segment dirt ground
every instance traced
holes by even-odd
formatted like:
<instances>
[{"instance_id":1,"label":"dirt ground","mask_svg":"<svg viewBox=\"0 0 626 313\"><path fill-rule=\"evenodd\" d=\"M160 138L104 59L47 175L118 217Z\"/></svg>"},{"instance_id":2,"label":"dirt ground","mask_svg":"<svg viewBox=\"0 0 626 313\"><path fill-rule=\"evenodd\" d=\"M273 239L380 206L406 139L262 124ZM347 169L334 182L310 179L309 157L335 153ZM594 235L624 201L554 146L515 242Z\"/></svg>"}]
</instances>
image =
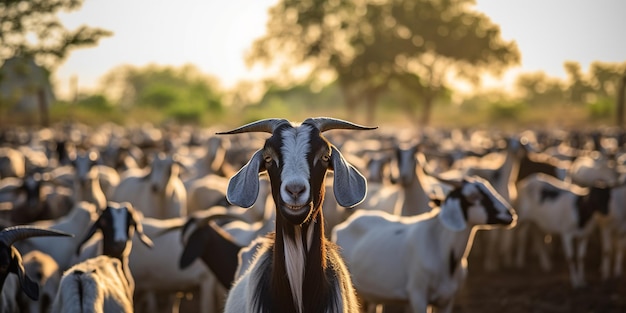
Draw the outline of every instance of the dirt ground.
<instances>
[{"instance_id":1,"label":"dirt ground","mask_svg":"<svg viewBox=\"0 0 626 313\"><path fill-rule=\"evenodd\" d=\"M464 287L459 293L455 303L454 313L626 313L626 277L604 283L600 279L600 244L597 236L592 237L589 243L586 261L586 274L587 286L579 289L573 289L570 284L568 269L562 251L560 239L556 236L550 246L554 268L551 272L545 273L540 269L535 257L529 256L528 267L522 270L514 269L504 269L497 272L485 272L482 267L482 252L480 246L480 239L481 233L479 232L468 260L468 278ZM197 312L197 307L196 299L182 301L179 312Z\"/></svg>"},{"instance_id":2,"label":"dirt ground","mask_svg":"<svg viewBox=\"0 0 626 313\"><path fill-rule=\"evenodd\" d=\"M589 244L585 266L587 286L579 289L571 288L568 270L562 251L560 239L555 237L552 243L553 267L551 272L546 273L541 270L535 258L530 258L528 268L522 270L512 269L506 269L493 273L486 273L482 268L482 261L479 249L473 250L468 260L468 278L463 289L458 295L454 311L456 313L499 313L503 312L512 313L626 313L626 277L603 283L600 279L600 260L601 252L598 237L593 237Z\"/></svg>"}]
</instances>

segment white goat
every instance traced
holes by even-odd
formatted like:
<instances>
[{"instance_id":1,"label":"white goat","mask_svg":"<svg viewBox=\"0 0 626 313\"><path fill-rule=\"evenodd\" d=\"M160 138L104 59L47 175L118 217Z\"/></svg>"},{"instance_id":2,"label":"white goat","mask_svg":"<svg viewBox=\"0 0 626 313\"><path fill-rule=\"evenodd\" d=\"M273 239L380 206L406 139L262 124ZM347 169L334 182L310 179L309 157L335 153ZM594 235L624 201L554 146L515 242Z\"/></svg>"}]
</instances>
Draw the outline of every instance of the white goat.
<instances>
[{"instance_id":1,"label":"white goat","mask_svg":"<svg viewBox=\"0 0 626 313\"><path fill-rule=\"evenodd\" d=\"M178 176L180 163L176 155L166 155L160 152L152 161L148 174L141 175L134 171L130 172L123 176L122 180L115 190L111 198L112 201L127 201L133 203L136 209L142 212L145 217L164 219L185 216L187 208L187 195L183 184L181 180Z\"/></svg>"},{"instance_id":2,"label":"white goat","mask_svg":"<svg viewBox=\"0 0 626 313\"><path fill-rule=\"evenodd\" d=\"M36 250L43 252L51 256L57 263L61 272L72 266L72 259L73 255L80 243L80 239L88 232L90 226L98 217L96 210L95 205L85 202L80 202L72 209L68 215L55 221L44 221L34 224L69 233L74 234L75 238L66 238L62 240L44 237L27 239L16 243L16 247L25 253Z\"/></svg>"},{"instance_id":3,"label":"white goat","mask_svg":"<svg viewBox=\"0 0 626 313\"><path fill-rule=\"evenodd\" d=\"M476 229L496 225L515 225L515 214L510 206L493 188L485 179L474 177L459 182L446 182L453 185L454 189L447 195L440 208L424 214L406 217L396 216L380 211L365 211L357 212L333 230L332 240L339 245L342 253L353 279L354 285L360 297L371 303L409 303L413 313L427 312L429 304L445 312L452 312L454 299L465 278L467 269L467 259Z\"/></svg>"},{"instance_id":4,"label":"white goat","mask_svg":"<svg viewBox=\"0 0 626 313\"><path fill-rule=\"evenodd\" d=\"M98 230L102 231L102 255L87 260L74 265L63 274L57 295L52 306L52 313L79 312L134 312L133 305L134 279L128 266L128 259L132 246L131 238L136 237L146 246L152 247L152 242L143 232L142 227L139 221L141 217L136 213L130 203L121 203L109 202L107 207L93 224L88 233L82 240L81 245L89 240ZM136 232L136 236L132 235Z\"/></svg>"},{"instance_id":5,"label":"white goat","mask_svg":"<svg viewBox=\"0 0 626 313\"><path fill-rule=\"evenodd\" d=\"M584 285L584 259L589 236L596 226L596 216L608 214L609 199L612 187L607 185L590 187L584 189L575 185L567 183L545 174L532 174L518 184L518 214L519 218L517 267L523 267L525 260L525 249L530 223L537 225L541 231L550 234L557 234L561 236L563 249L569 268L571 283L573 287L580 287ZM537 247L541 263L544 270L549 270L551 266L550 260L539 243ZM574 255L574 239L578 239L576 255ZM536 244L541 240L535 240ZM538 234L529 234L534 236Z\"/></svg>"}]
</instances>

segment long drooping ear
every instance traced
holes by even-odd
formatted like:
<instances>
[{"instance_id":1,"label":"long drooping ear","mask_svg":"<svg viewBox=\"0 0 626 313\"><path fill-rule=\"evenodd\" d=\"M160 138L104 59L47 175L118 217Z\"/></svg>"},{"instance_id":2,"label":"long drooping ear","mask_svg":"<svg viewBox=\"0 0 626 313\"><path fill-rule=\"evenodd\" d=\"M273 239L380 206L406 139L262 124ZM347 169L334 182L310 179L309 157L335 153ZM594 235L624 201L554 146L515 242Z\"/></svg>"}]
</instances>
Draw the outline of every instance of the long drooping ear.
<instances>
[{"instance_id":1,"label":"long drooping ear","mask_svg":"<svg viewBox=\"0 0 626 313\"><path fill-rule=\"evenodd\" d=\"M127 209L129 219L134 227L135 227L136 235L139 236L139 240L148 248L152 248L154 244L150 238L144 233L142 224L141 222L143 218L142 214L139 211L135 210L131 203L126 202L122 203Z\"/></svg>"},{"instance_id":2,"label":"long drooping ear","mask_svg":"<svg viewBox=\"0 0 626 313\"><path fill-rule=\"evenodd\" d=\"M15 273L18 277L21 288L26 295L32 300L37 301L39 297L39 288L38 284L32 281L25 273L24 266L23 268L22 258L19 252L15 247L11 246L12 252L12 259L9 271Z\"/></svg>"},{"instance_id":3,"label":"long drooping ear","mask_svg":"<svg viewBox=\"0 0 626 313\"><path fill-rule=\"evenodd\" d=\"M262 150L257 150L247 164L245 165L230 179L227 190L227 199L229 203L245 208L251 207L255 202L258 196L259 190L259 174L261 171L261 166L263 161Z\"/></svg>"},{"instance_id":4,"label":"long drooping ear","mask_svg":"<svg viewBox=\"0 0 626 313\"><path fill-rule=\"evenodd\" d=\"M459 199L455 198L446 199L441 207L441 210L438 216L442 224L447 228L452 231L460 231L464 230L467 226L464 215L461 210L461 203Z\"/></svg>"},{"instance_id":5,"label":"long drooping ear","mask_svg":"<svg viewBox=\"0 0 626 313\"><path fill-rule=\"evenodd\" d=\"M353 166L344 159L339 150L332 146L331 160L332 168L334 172L334 188L333 190L337 201L340 206L350 208L356 206L364 200L367 190L367 184L363 175Z\"/></svg>"}]
</instances>

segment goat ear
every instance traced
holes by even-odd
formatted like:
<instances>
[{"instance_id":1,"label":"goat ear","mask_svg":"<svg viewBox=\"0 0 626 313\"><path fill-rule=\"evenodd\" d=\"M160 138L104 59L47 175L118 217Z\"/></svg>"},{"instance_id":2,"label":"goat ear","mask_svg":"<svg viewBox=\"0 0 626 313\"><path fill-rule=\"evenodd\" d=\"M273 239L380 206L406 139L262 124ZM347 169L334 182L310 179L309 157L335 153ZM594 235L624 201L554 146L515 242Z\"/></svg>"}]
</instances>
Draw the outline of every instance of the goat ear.
<instances>
[{"instance_id":1,"label":"goat ear","mask_svg":"<svg viewBox=\"0 0 626 313\"><path fill-rule=\"evenodd\" d=\"M76 255L79 255L82 247L96 232L96 231L102 227L100 227L101 219L101 214L96 221L92 224L87 234L80 243L77 247L76 251Z\"/></svg>"},{"instance_id":2,"label":"goat ear","mask_svg":"<svg viewBox=\"0 0 626 313\"><path fill-rule=\"evenodd\" d=\"M39 294L39 288L38 284L32 281L26 274L23 265L21 256L19 252L15 247L11 247L12 251L12 257L11 266L9 271L15 273L18 277L21 288L26 295L31 299L38 302Z\"/></svg>"},{"instance_id":3,"label":"goat ear","mask_svg":"<svg viewBox=\"0 0 626 313\"><path fill-rule=\"evenodd\" d=\"M334 172L334 183L333 190L337 201L340 206L350 208L356 206L364 200L367 190L367 184L364 177L356 168L346 161L338 149L333 146L332 148L331 161L332 168Z\"/></svg>"},{"instance_id":4,"label":"goat ear","mask_svg":"<svg viewBox=\"0 0 626 313\"><path fill-rule=\"evenodd\" d=\"M262 150L257 150L247 164L245 165L230 179L227 190L227 199L229 203L245 208L251 207L255 202L259 193L259 174L262 170L263 159Z\"/></svg>"},{"instance_id":5,"label":"goat ear","mask_svg":"<svg viewBox=\"0 0 626 313\"><path fill-rule=\"evenodd\" d=\"M139 240L146 246L151 249L154 245L152 241L143 231L143 226L141 222L143 217L140 212L135 210L130 203L125 203L127 210L129 216L128 216L132 224L135 228L136 235L139 236Z\"/></svg>"},{"instance_id":6,"label":"goat ear","mask_svg":"<svg viewBox=\"0 0 626 313\"><path fill-rule=\"evenodd\" d=\"M465 219L461 210L461 204L459 199L453 199L448 199L441 207L438 217L442 224L447 228L452 231L460 231L464 230L467 226Z\"/></svg>"}]
</instances>

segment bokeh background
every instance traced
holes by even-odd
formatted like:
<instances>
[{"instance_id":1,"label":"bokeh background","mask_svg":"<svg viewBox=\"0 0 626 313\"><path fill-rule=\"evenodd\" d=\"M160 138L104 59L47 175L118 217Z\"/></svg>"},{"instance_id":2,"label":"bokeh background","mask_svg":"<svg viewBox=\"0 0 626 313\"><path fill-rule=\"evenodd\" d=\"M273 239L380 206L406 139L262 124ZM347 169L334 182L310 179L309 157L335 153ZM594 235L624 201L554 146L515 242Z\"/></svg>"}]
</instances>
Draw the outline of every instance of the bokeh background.
<instances>
[{"instance_id":1,"label":"bokeh background","mask_svg":"<svg viewBox=\"0 0 626 313\"><path fill-rule=\"evenodd\" d=\"M618 0L499 1L495 0L423 0L243 1L121 1L37 0L1 2L0 60L3 64L0 115L2 123L33 123L69 120L93 123L112 121L120 124L178 122L205 125L226 121L234 123L270 116L299 118L314 115L346 116L358 122L445 126L506 125L613 125L622 123L618 96L626 65L626 44L621 33L626 27L626 3ZM41 80L33 72L31 82L17 82L20 74L9 61L15 58L32 60L45 71ZM51 87L41 108L50 112L33 112L34 90L49 83ZM29 94L31 105L23 104Z\"/></svg>"}]
</instances>

